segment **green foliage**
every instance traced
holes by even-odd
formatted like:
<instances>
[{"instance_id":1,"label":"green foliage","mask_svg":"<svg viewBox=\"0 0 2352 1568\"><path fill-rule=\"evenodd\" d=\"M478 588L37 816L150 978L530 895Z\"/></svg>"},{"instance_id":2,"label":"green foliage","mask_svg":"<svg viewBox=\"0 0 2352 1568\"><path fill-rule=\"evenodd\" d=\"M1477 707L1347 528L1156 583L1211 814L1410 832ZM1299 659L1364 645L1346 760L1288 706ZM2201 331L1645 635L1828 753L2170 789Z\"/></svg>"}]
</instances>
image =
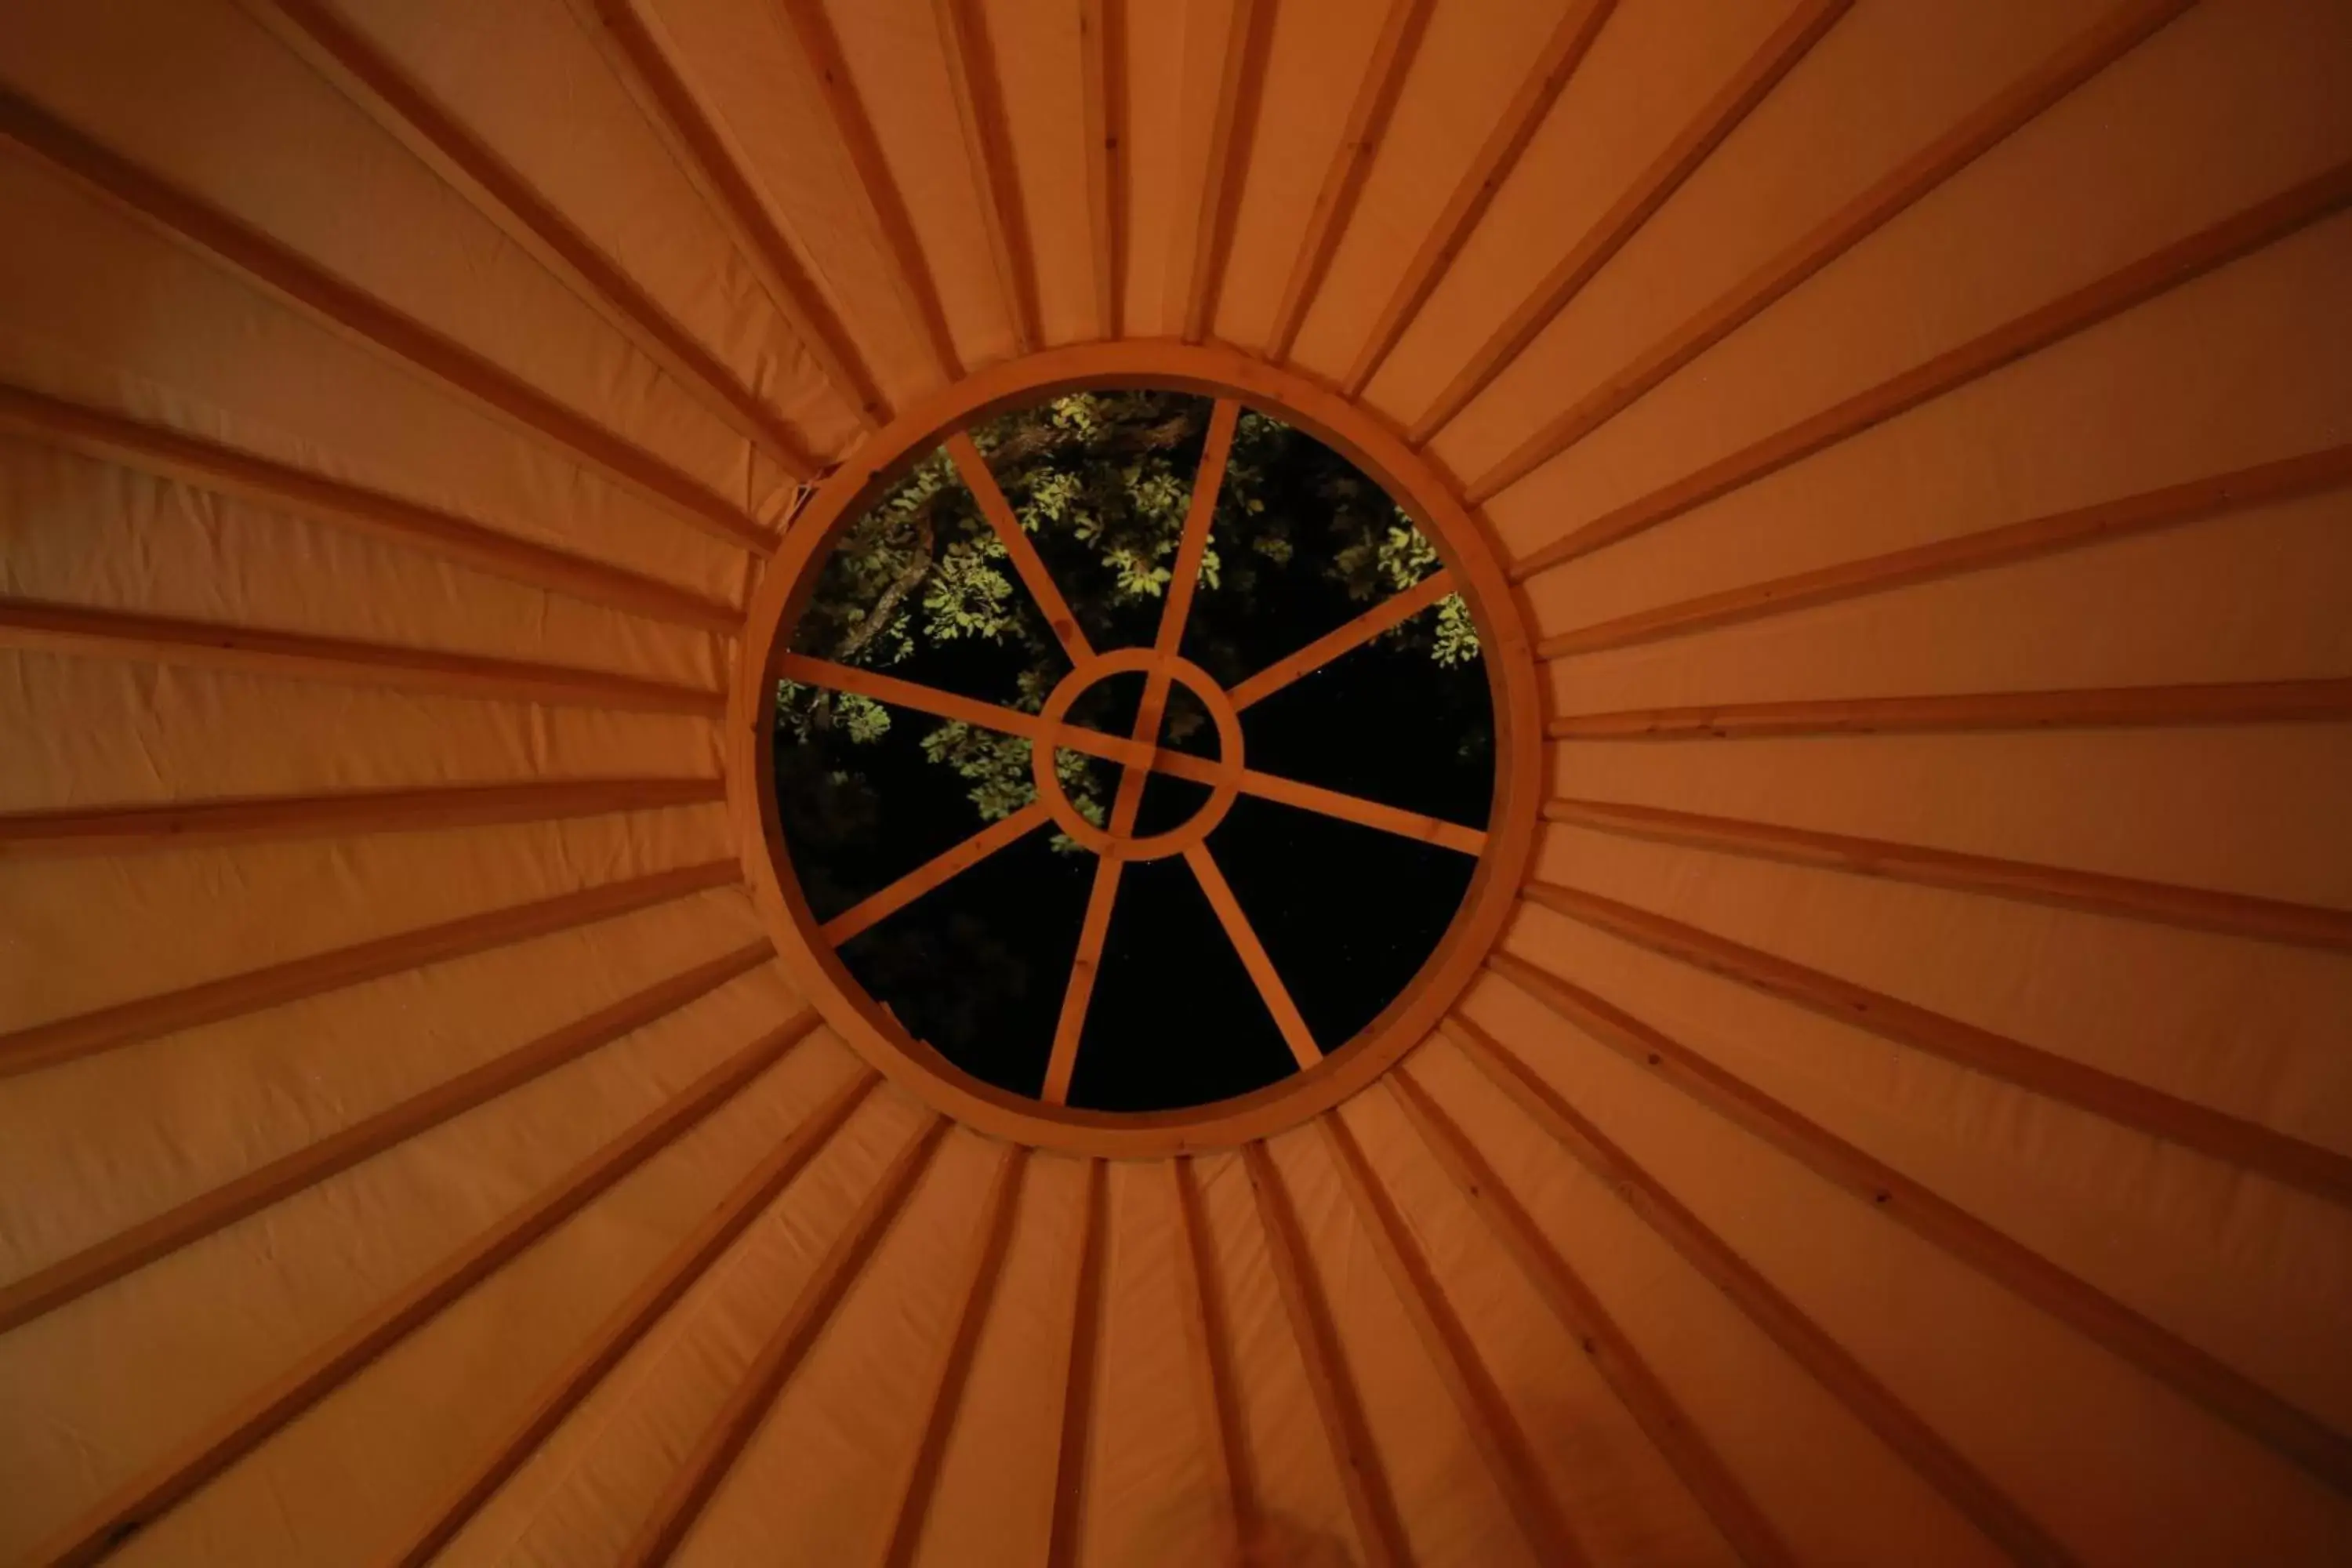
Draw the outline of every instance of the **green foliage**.
<instances>
[{"instance_id":1,"label":"green foliage","mask_svg":"<svg viewBox=\"0 0 2352 1568\"><path fill-rule=\"evenodd\" d=\"M1080 392L1004 415L972 432L1025 532L1033 537L1072 608L1098 647L1148 642L1171 579L1209 410L1206 400L1150 392ZM798 651L877 670L919 662L924 652L962 644L1012 666L1017 707L1036 712L1066 666L1058 646L1020 584L1005 552L942 451L921 462L847 531L829 558L794 635ZM1195 631L1204 616L1244 628L1299 602L1302 584L1362 606L1417 584L1441 566L1437 551L1378 486L1309 437L1253 410L1242 413L1201 574ZM982 820L1001 820L1035 799L1026 741L953 722L939 722L920 739L921 756L956 775ZM891 714L868 700L782 681L777 691L779 731L803 742L829 733L866 746L891 733ZM1465 667L1479 658L1478 634L1459 595L1382 635L1391 645L1421 649L1440 667ZM1101 772L1085 757L1058 753L1055 773L1088 821L1106 819ZM1222 680L1238 680L1264 658L1204 632L1186 646ZM1197 710L1172 712L1166 740L1179 744L1203 721Z\"/></svg>"}]
</instances>

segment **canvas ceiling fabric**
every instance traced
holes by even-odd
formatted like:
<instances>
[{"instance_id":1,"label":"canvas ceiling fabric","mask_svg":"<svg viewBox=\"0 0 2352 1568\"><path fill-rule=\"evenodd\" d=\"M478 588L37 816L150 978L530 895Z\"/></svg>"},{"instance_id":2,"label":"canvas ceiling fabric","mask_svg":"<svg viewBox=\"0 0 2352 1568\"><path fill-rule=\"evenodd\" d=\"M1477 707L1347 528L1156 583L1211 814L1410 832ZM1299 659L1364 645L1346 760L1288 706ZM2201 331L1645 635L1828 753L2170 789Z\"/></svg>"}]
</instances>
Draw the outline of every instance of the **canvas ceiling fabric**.
<instances>
[{"instance_id":1,"label":"canvas ceiling fabric","mask_svg":"<svg viewBox=\"0 0 2352 1568\"><path fill-rule=\"evenodd\" d=\"M0 1560L183 1563L1461 1564L2328 1563L2352 1549L2352 8L2268 0L0 0ZM802 495L896 411L992 364L1099 337L1222 342L1354 398L1443 469L1516 567L1549 700L1545 826L1515 921L1444 1026L1338 1111L1245 1148L1129 1162L1010 1147L884 1080L796 994L749 897L724 731L748 603Z\"/></svg>"}]
</instances>

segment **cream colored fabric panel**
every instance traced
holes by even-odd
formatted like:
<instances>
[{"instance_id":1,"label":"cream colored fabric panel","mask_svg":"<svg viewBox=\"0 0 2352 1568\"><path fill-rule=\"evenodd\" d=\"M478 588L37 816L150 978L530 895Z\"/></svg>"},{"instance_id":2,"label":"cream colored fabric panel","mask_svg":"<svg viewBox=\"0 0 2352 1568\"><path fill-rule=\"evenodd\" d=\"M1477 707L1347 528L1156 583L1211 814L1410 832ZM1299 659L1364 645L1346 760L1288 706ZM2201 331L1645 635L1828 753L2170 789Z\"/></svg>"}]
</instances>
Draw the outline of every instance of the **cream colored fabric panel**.
<instances>
[{"instance_id":1,"label":"cream colored fabric panel","mask_svg":"<svg viewBox=\"0 0 2352 1568\"><path fill-rule=\"evenodd\" d=\"M740 893L722 889L584 929L505 948L50 1068L10 1081L0 1098L0 1250L9 1278L20 1277L511 1051L630 994L755 941L756 925Z\"/></svg>"},{"instance_id":2,"label":"cream colored fabric panel","mask_svg":"<svg viewBox=\"0 0 2352 1568\"><path fill-rule=\"evenodd\" d=\"M468 406L436 384L352 342L164 238L12 145L0 148L0 210L8 216L11 243L0 250L0 377L56 395L175 427L289 464L457 512L497 529L613 562L730 601L742 592L745 555Z\"/></svg>"},{"instance_id":3,"label":"cream colored fabric panel","mask_svg":"<svg viewBox=\"0 0 2352 1568\"><path fill-rule=\"evenodd\" d=\"M1565 13L1580 0L1468 0L1430 6L1412 63L1396 97L1387 130L1372 157L1355 211L1333 254L1330 268L1301 329L1293 354L1299 367L1335 380L1348 373L1394 290Z\"/></svg>"},{"instance_id":4,"label":"cream colored fabric panel","mask_svg":"<svg viewBox=\"0 0 2352 1568\"><path fill-rule=\"evenodd\" d=\"M969 366L1009 357L1014 353L1013 328L987 237L982 192L951 88L934 0L853 0L827 7L849 68L850 82L874 127L892 184L909 218L929 284L937 295L959 354Z\"/></svg>"},{"instance_id":5,"label":"cream colored fabric panel","mask_svg":"<svg viewBox=\"0 0 2352 1568\"><path fill-rule=\"evenodd\" d=\"M926 1171L674 1558L681 1565L759 1562L860 1563L877 1560L895 1520L901 1477L924 1433L939 1363L960 1321L963 1260L984 1237L980 1215L1003 1148L973 1134L952 1133L940 1143Z\"/></svg>"},{"instance_id":6,"label":"cream colored fabric panel","mask_svg":"<svg viewBox=\"0 0 2352 1568\"><path fill-rule=\"evenodd\" d=\"M1557 826L1549 831L1538 874L1654 911L2117 1075L2333 1148L2352 1147L2352 1065L2342 1061L2340 1023L2352 1001L2352 964L2343 955L2067 911Z\"/></svg>"},{"instance_id":7,"label":"cream colored fabric panel","mask_svg":"<svg viewBox=\"0 0 2352 1568\"><path fill-rule=\"evenodd\" d=\"M1231 1504L1207 1458L1217 1437L1206 1365L1197 1347L1199 1305L1189 1275L1185 1239L1171 1163L1118 1163L1109 1167L1105 1292L1097 1350L1080 1562L1117 1568L1181 1568L1217 1561Z\"/></svg>"},{"instance_id":8,"label":"cream colored fabric panel","mask_svg":"<svg viewBox=\"0 0 2352 1568\"><path fill-rule=\"evenodd\" d=\"M1523 1050L1533 1067L1714 1228L1738 1235L1742 1253L2056 1538L2093 1561L2142 1563L2333 1562L2352 1543L2352 1502L1914 1237L1818 1181L1780 1153L1723 1124L1680 1092L1564 1026L1487 1001L1481 992L1471 1010Z\"/></svg>"},{"instance_id":9,"label":"cream colored fabric panel","mask_svg":"<svg viewBox=\"0 0 2352 1568\"><path fill-rule=\"evenodd\" d=\"M0 650L0 702L15 732L39 738L0 762L0 810L54 809L424 785L624 776L709 777L718 772L718 726L700 719L524 706L110 659ZM247 738L243 745L223 746L224 734Z\"/></svg>"},{"instance_id":10,"label":"cream colored fabric panel","mask_svg":"<svg viewBox=\"0 0 2352 1568\"><path fill-rule=\"evenodd\" d=\"M1308 224L1389 7L1380 0L1342 6L1274 5L1255 25L1265 39L1253 83L1258 94L1236 131L1234 163L1239 181L1210 336L1263 353L1304 241Z\"/></svg>"},{"instance_id":11,"label":"cream colored fabric panel","mask_svg":"<svg viewBox=\"0 0 2352 1568\"><path fill-rule=\"evenodd\" d=\"M1085 1162L1040 1154L1032 1159L993 1303L976 1343L971 1368L940 1468L914 1561L929 1568L1025 1568L1046 1560L1050 1542L1076 1280L1087 1177Z\"/></svg>"},{"instance_id":12,"label":"cream colored fabric panel","mask_svg":"<svg viewBox=\"0 0 2352 1568\"><path fill-rule=\"evenodd\" d=\"M1559 973L1584 977L1605 997L1842 1138L1848 1140L2333 1425L2344 1425L2352 1368L2336 1330L2352 1278L2352 1230L2340 1208L2323 1199L2239 1173L2108 1121L1802 1011L1603 935L1530 912L1525 941L1544 943ZM2137 976L2157 988L2165 961L2188 962L2187 955L2158 951ZM2064 973L2076 953L2053 942L2047 966ZM2242 992L2260 994L2259 975Z\"/></svg>"},{"instance_id":13,"label":"cream colored fabric panel","mask_svg":"<svg viewBox=\"0 0 2352 1568\"><path fill-rule=\"evenodd\" d=\"M1594 42L1581 68L1545 119L1445 277L1364 395L1374 408L1407 425L1417 418L1480 346L1503 324L1782 21L1790 9L1789 0L1622 0ZM1492 89L1496 103L1507 101L1517 82L1506 79Z\"/></svg>"},{"instance_id":14,"label":"cream colored fabric panel","mask_svg":"<svg viewBox=\"0 0 2352 1568\"><path fill-rule=\"evenodd\" d=\"M806 1114L841 1072L813 1038L542 1241L524 1252L150 1531L121 1560L126 1563L305 1563L376 1561L403 1546L506 1432L519 1411L730 1185ZM728 1022L743 1036L713 1035L714 1043L744 1043L761 1026L756 1013ZM386 1463L386 1435L398 1434L400 1461ZM777 987L772 1005L793 1005Z\"/></svg>"},{"instance_id":15,"label":"cream colored fabric panel","mask_svg":"<svg viewBox=\"0 0 2352 1568\"><path fill-rule=\"evenodd\" d=\"M1412 1058L1412 1073L1471 1135L1510 1190L1612 1315L1643 1361L1803 1563L1991 1565L2010 1560L1853 1415L1837 1394L1807 1373L1631 1207L1505 1100L1451 1042L1439 1037ZM1579 1482L1607 1497L1607 1473ZM1496 1004L1508 1011L1509 994L1496 986Z\"/></svg>"},{"instance_id":16,"label":"cream colored fabric panel","mask_svg":"<svg viewBox=\"0 0 2352 1568\"><path fill-rule=\"evenodd\" d=\"M1005 136L1012 151L1020 218L1035 278L1040 332L1048 346L1098 337L1097 325L1092 204L1085 113L1085 79L1077 5L1052 6L1001 1L987 7L985 21L1000 93Z\"/></svg>"},{"instance_id":17,"label":"cream colored fabric panel","mask_svg":"<svg viewBox=\"0 0 2352 1568\"><path fill-rule=\"evenodd\" d=\"M1467 410L1439 446L1459 472L1474 475L1741 282L1758 268L2117 7L2116 0L1907 0L1896 5L1858 4L1837 21L1561 313Z\"/></svg>"},{"instance_id":18,"label":"cream colored fabric panel","mask_svg":"<svg viewBox=\"0 0 2352 1568\"><path fill-rule=\"evenodd\" d=\"M1243 1452L1234 1462L1244 1469L1255 1512L1244 1545L1276 1561L1317 1567L1362 1561L1362 1553L1325 1431L1304 1371L1304 1360L1267 1259L1265 1235L1241 1156L1229 1154L1196 1159L1228 1339Z\"/></svg>"},{"instance_id":19,"label":"cream colored fabric panel","mask_svg":"<svg viewBox=\"0 0 2352 1568\"><path fill-rule=\"evenodd\" d=\"M1708 1521L1694 1498L1430 1153L1391 1092L1371 1090L1350 1102L1343 1118L1354 1131L1510 1414L1526 1436L1542 1483L1578 1542L1598 1562L1736 1564L1738 1556Z\"/></svg>"},{"instance_id":20,"label":"cream colored fabric panel","mask_svg":"<svg viewBox=\"0 0 2352 1568\"><path fill-rule=\"evenodd\" d=\"M2112 543L1662 643L1555 660L1549 668L1555 712L1573 714L1690 704L2301 679L2352 674L2352 624L2344 614L2352 560L2352 489L2260 508ZM2116 605L2116 614L2086 613L2093 605Z\"/></svg>"},{"instance_id":21,"label":"cream colored fabric panel","mask_svg":"<svg viewBox=\"0 0 2352 1568\"><path fill-rule=\"evenodd\" d=\"M0 910L8 936L0 952L0 1027L20 1027L384 936L663 871L725 859L731 850L723 806L715 805L564 820L363 836L336 840L258 841L103 858L0 858Z\"/></svg>"},{"instance_id":22,"label":"cream colored fabric panel","mask_svg":"<svg viewBox=\"0 0 2352 1568\"><path fill-rule=\"evenodd\" d=\"M638 284L751 389L793 422L818 451L837 451L856 435L849 405L827 382L729 235L562 0L512 0L491 7L448 0L338 0L343 14Z\"/></svg>"},{"instance_id":23,"label":"cream colored fabric panel","mask_svg":"<svg viewBox=\"0 0 2352 1568\"><path fill-rule=\"evenodd\" d=\"M1651 531L1528 582L1529 600L1545 628L1555 631L1692 596L2075 509L2340 445L2352 415L2352 305L2336 281L2352 264L2352 220L2332 218ZM2084 615L2084 621L2136 626L2137 617Z\"/></svg>"},{"instance_id":24,"label":"cream colored fabric panel","mask_svg":"<svg viewBox=\"0 0 2352 1568\"><path fill-rule=\"evenodd\" d=\"M1498 1488L1361 1228L1319 1134L1309 1126L1268 1143L1307 1242L1300 1268L1319 1283L1339 1342L1334 1375L1353 1386L1372 1447L1393 1499L1410 1558L1434 1564L1522 1564L1533 1560Z\"/></svg>"},{"instance_id":25,"label":"cream colored fabric panel","mask_svg":"<svg viewBox=\"0 0 2352 1568\"><path fill-rule=\"evenodd\" d=\"M767 1211L620 1364L454 1544L449 1562L580 1565L616 1562L830 1246L921 1116L913 1104L885 1089L863 1105ZM847 1052L826 1034L826 1057L848 1070ZM845 1079L828 1073L825 1095Z\"/></svg>"},{"instance_id":26,"label":"cream colored fabric panel","mask_svg":"<svg viewBox=\"0 0 2352 1568\"><path fill-rule=\"evenodd\" d=\"M635 0L744 170L842 319L846 332L889 395L902 402L940 384L942 379L911 307L893 285L889 253L873 222L854 168L813 71L778 4L766 0Z\"/></svg>"},{"instance_id":27,"label":"cream colored fabric panel","mask_svg":"<svg viewBox=\"0 0 2352 1568\"><path fill-rule=\"evenodd\" d=\"M0 593L44 602L614 672L716 691L724 682L726 642L710 632L658 623L459 566L338 528L56 449L0 437Z\"/></svg>"},{"instance_id":28,"label":"cream colored fabric panel","mask_svg":"<svg viewBox=\"0 0 2352 1568\"><path fill-rule=\"evenodd\" d=\"M2300 0L2250 0L2193 11L2017 133L1694 365L1487 508L1507 544L1522 552L1825 406L1993 329L2324 171L2352 152L2352 104L2338 89L2352 49L2352 13L2311 10ZM1460 433L1437 446L1448 463L1473 463L1478 456ZM2084 191L2115 193L2108 200L2082 200Z\"/></svg>"},{"instance_id":29,"label":"cream colored fabric panel","mask_svg":"<svg viewBox=\"0 0 2352 1568\"><path fill-rule=\"evenodd\" d=\"M8 1497L0 1512L0 1544L14 1553L204 1426L207 1421L543 1188L571 1165L780 1016L774 980L751 976L604 1049L216 1234L0 1340L0 1403L13 1413L5 1430Z\"/></svg>"},{"instance_id":30,"label":"cream colored fabric panel","mask_svg":"<svg viewBox=\"0 0 2352 1568\"><path fill-rule=\"evenodd\" d=\"M69 6L13 6L0 45L9 83L79 130L182 190L233 215L380 300L486 357L674 465L719 494L740 499L749 481L747 445L412 154L228 0L90 0ZM786 495L761 497L760 514L772 517Z\"/></svg>"},{"instance_id":31,"label":"cream colored fabric panel","mask_svg":"<svg viewBox=\"0 0 2352 1568\"><path fill-rule=\"evenodd\" d=\"M2315 723L2206 729L1740 740L1707 742L1581 742L1556 747L1553 786L1560 794L1737 816L2338 907L2352 904L2352 843L2311 829L2336 819L2344 777L2352 776L2352 725Z\"/></svg>"}]
</instances>

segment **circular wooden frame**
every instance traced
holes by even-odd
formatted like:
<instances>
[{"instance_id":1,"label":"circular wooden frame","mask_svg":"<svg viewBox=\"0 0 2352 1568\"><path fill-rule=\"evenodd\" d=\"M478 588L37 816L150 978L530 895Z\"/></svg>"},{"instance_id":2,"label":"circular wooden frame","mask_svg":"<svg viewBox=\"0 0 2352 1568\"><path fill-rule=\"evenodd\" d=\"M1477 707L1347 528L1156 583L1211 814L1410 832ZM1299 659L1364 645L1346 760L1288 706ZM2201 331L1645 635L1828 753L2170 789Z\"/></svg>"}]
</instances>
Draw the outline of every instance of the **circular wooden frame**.
<instances>
[{"instance_id":1,"label":"circular wooden frame","mask_svg":"<svg viewBox=\"0 0 2352 1568\"><path fill-rule=\"evenodd\" d=\"M1502 935L1532 854L1544 765L1538 677L1524 620L1495 546L1447 482L1384 424L1324 387L1230 349L1150 340L1060 349L983 369L903 412L826 479L784 540L752 595L730 692L727 741L728 794L753 900L794 983L836 1032L877 1070L939 1110L984 1132L1027 1144L1096 1157L1149 1158L1259 1140L1332 1108L1383 1075L1455 1002ZM1445 579L1424 585L1462 593L1474 611L1490 687L1496 728L1495 792L1483 835L1255 773L1255 792L1330 809L1325 800L1347 801L1359 821L1477 852L1479 864L1444 938L1400 994L1344 1047L1271 1086L1196 1108L1141 1113L1092 1111L1021 1096L979 1080L910 1037L868 995L835 955L844 917L820 923L802 899L783 842L773 793L773 692L778 679L808 664L784 646L836 535L941 441L1000 412L1076 389L1180 390L1259 407L1315 436L1381 484L1439 550ZM1143 760L1217 786L1228 773L1226 762L1176 758L1145 745L977 702L950 712L942 694L833 666L841 688L903 702L910 690L934 700L933 710L1123 762ZM1234 689L1237 708L1325 662L1311 647ZM988 829L927 868L940 881L1011 836ZM1040 604L1066 643L1075 637L1066 606ZM1028 809L1045 820L1046 800Z\"/></svg>"},{"instance_id":2,"label":"circular wooden frame","mask_svg":"<svg viewBox=\"0 0 2352 1568\"><path fill-rule=\"evenodd\" d=\"M1171 678L1193 692L1210 715L1220 740L1219 771L1204 805L1177 827L1150 836L1119 835L1087 821L1070 803L1055 772L1056 745L1035 745L1031 752L1033 783L1055 824L1068 836L1099 856L1115 851L1128 863L1176 855L1204 842L1239 796L1244 751L1238 713L1227 694L1206 672L1192 662L1172 657L1164 661ZM1158 660L1153 648L1134 647L1109 651L1076 666L1049 696L1040 716L1049 730L1059 730L1077 695L1098 681L1121 673L1147 674Z\"/></svg>"}]
</instances>

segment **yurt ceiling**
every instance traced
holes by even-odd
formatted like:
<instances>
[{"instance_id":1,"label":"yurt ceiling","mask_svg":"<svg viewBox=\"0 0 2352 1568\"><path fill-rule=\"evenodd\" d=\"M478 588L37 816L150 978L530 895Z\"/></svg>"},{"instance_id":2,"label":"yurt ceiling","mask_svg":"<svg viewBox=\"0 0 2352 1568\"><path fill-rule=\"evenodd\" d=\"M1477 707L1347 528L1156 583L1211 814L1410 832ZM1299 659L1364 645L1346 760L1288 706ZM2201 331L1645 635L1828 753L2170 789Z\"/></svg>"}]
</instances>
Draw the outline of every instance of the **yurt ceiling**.
<instances>
[{"instance_id":1,"label":"yurt ceiling","mask_svg":"<svg viewBox=\"0 0 2352 1568\"><path fill-rule=\"evenodd\" d=\"M2287 0L0 0L0 1560L54 1563L1028 1565L2345 1563L2352 1551L2352 6ZM1474 871L1454 924L1360 1037L1315 1043L1284 1019L1283 934L1225 827L1171 850L1297 1057L1253 1094L1139 1116L973 1077L862 988L778 836L775 710L824 552L938 450L1028 588L1025 528L965 433L1006 409L1091 388L1155 388L1213 406L1193 496L1244 417L1306 429L1373 477L1438 573L1230 691L1176 658L1214 505L1189 507L1157 642L1070 651L1237 710L1456 595L1495 699L1490 814L1446 824L1250 763L997 706L829 665L843 689L1237 792L1247 809L1453 848ZM1182 1051L1193 1000L1172 971L1152 1031L1068 1027L1069 1049ZM894 897L981 875L1016 827L977 837ZM1077 1004L1116 919L1108 892L1070 965ZM1131 806L1082 868L1118 884Z\"/></svg>"}]
</instances>

